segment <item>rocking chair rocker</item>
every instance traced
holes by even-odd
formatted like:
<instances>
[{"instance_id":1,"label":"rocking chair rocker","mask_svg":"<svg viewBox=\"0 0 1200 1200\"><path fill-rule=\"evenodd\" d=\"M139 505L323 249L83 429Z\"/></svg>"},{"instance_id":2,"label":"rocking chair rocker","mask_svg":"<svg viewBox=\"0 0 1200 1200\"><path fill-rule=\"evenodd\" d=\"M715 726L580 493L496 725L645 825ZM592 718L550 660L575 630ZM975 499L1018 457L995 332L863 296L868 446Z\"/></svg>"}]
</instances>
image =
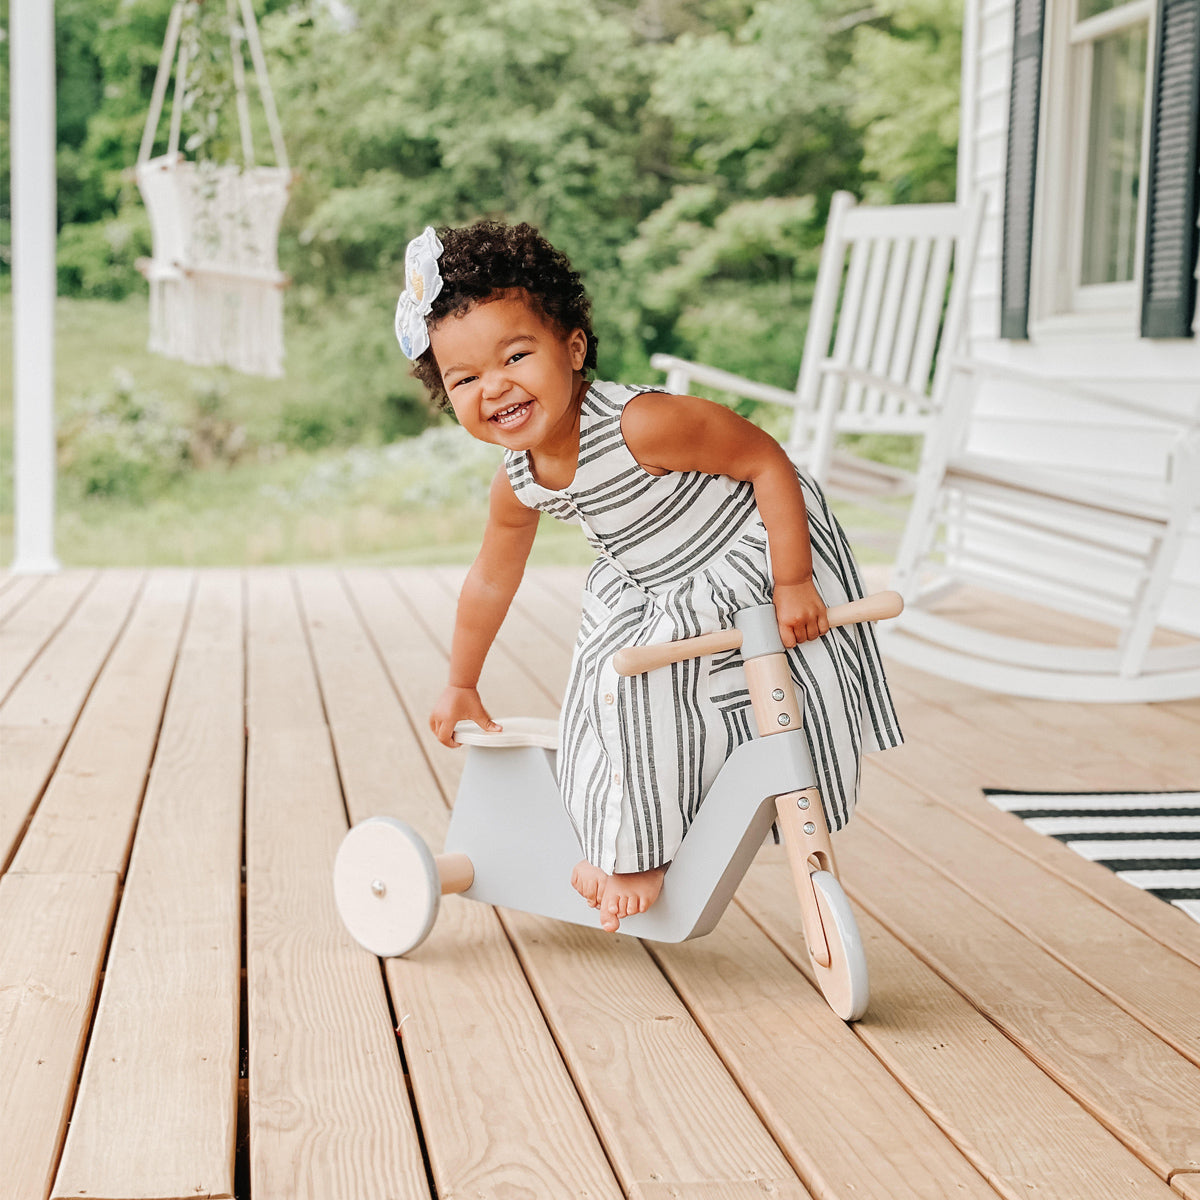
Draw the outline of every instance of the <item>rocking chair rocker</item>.
<instances>
[{"instance_id":1,"label":"rocking chair rocker","mask_svg":"<svg viewBox=\"0 0 1200 1200\"><path fill-rule=\"evenodd\" d=\"M1051 699L1090 702L1153 702L1200 696L1200 640L1158 639L1174 643L1153 645L1185 533L1200 507L1200 406L1194 398L1172 404L1130 399L1000 365L960 358L951 365L956 378L941 426L928 446L891 583L905 597L905 615L881 633L881 648L891 657L939 675L999 692ZM983 383L1050 394L1088 408L1090 419L1123 429L1127 452L1120 474L1068 465L1070 437L1048 437L1017 462L972 452L969 437L973 404ZM1114 631L1112 647L1053 644L983 630L941 605L952 592L965 584L1099 621Z\"/></svg>"}]
</instances>

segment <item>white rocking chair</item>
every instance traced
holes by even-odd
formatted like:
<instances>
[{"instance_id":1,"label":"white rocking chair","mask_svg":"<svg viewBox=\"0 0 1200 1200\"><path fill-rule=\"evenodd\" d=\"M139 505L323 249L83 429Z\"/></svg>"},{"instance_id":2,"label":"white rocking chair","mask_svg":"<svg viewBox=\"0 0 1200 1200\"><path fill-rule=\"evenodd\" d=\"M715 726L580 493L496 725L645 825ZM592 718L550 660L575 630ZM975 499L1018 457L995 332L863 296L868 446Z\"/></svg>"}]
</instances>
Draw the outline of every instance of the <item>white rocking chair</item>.
<instances>
[{"instance_id":1,"label":"white rocking chair","mask_svg":"<svg viewBox=\"0 0 1200 1200\"><path fill-rule=\"evenodd\" d=\"M1052 699L1101 702L1163 701L1200 696L1200 642L1176 637L1172 645L1152 645L1185 531L1200 505L1200 399L1187 399L1190 409L1127 399L989 363L960 359L951 364L956 383L941 426L929 440L893 575L893 586L905 596L905 614L879 635L886 655L930 672L998 692ZM1056 410L1073 403L1079 434L1099 421L1124 433L1127 452L1120 473L1089 468L1086 452L1073 448L1070 434L1032 442L1018 461L988 457L970 451L971 413L983 384L1054 394ZM1105 623L1114 633L1111 647L1063 645L987 631L946 610L945 599L967 585Z\"/></svg>"},{"instance_id":2,"label":"white rocking chair","mask_svg":"<svg viewBox=\"0 0 1200 1200\"><path fill-rule=\"evenodd\" d=\"M793 392L753 381L716 368L661 354L652 356L651 366L667 372L666 390L686 394L694 382L742 397L787 405L795 411L786 445L795 462L823 485L829 481L832 466L853 490L906 490L904 474L861 460L833 459L837 434L880 432L925 435L937 417L945 377L945 364L959 348L985 199L981 193L969 208L952 204L862 206L847 192L837 192L832 200L797 384Z\"/></svg>"},{"instance_id":3,"label":"white rocking chair","mask_svg":"<svg viewBox=\"0 0 1200 1200\"><path fill-rule=\"evenodd\" d=\"M186 99L187 49L180 41L184 5L178 0L172 9L137 163L136 177L151 223L153 256L137 263L150 285L150 350L198 366L226 365L249 374L276 377L283 375L283 290L290 281L277 262L278 234L292 179L250 0L240 0L240 28L233 0L227 0L243 164L196 164L179 153L181 118ZM256 166L240 34L245 32L269 129L276 166ZM176 82L167 153L150 158L177 48Z\"/></svg>"}]
</instances>

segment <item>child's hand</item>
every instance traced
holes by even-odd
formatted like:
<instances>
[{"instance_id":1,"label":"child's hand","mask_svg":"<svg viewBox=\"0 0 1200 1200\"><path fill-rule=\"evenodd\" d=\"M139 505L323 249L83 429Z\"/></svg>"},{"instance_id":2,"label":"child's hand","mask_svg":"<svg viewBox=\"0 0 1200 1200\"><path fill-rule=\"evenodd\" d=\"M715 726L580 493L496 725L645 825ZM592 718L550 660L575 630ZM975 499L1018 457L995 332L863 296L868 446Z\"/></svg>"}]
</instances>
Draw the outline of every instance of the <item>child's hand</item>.
<instances>
[{"instance_id":1,"label":"child's hand","mask_svg":"<svg viewBox=\"0 0 1200 1200\"><path fill-rule=\"evenodd\" d=\"M780 635L786 649L800 643L815 639L829 631L826 607L812 580L804 583L777 585L772 596L778 620Z\"/></svg>"},{"instance_id":2,"label":"child's hand","mask_svg":"<svg viewBox=\"0 0 1200 1200\"><path fill-rule=\"evenodd\" d=\"M450 748L457 748L460 744L454 738L454 726L461 720L472 720L486 732L501 732L501 726L494 722L483 706L476 688L446 686L430 717L430 728L441 743Z\"/></svg>"}]
</instances>

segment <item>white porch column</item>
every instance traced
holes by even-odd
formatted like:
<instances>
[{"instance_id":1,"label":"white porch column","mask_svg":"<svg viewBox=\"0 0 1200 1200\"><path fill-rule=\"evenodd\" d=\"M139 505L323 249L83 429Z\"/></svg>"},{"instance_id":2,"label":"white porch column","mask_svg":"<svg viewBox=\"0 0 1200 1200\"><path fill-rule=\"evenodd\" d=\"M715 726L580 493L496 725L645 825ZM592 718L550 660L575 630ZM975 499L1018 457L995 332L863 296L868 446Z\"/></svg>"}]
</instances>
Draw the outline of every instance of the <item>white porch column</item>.
<instances>
[{"instance_id":1,"label":"white porch column","mask_svg":"<svg viewBox=\"0 0 1200 1200\"><path fill-rule=\"evenodd\" d=\"M54 5L52 0L10 0L10 112L12 179L12 263L15 519L13 571L32 573L58 570L54 549L56 458L54 407L54 307L56 295L56 143Z\"/></svg>"}]
</instances>

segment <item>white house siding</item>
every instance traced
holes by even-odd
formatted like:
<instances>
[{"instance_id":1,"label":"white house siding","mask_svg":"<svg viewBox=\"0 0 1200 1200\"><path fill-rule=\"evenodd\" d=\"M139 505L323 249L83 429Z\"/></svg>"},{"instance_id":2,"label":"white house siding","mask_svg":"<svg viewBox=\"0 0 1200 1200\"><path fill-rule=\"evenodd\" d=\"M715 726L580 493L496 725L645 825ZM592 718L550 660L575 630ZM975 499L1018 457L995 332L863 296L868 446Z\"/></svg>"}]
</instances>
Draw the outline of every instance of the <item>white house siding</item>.
<instances>
[{"instance_id":1,"label":"white house siding","mask_svg":"<svg viewBox=\"0 0 1200 1200\"><path fill-rule=\"evenodd\" d=\"M958 199L967 201L980 190L989 196L971 294L967 325L970 352L982 358L1001 360L1042 375L1144 399L1149 395L1183 413L1195 410L1200 390L1200 339L1167 342L1141 339L1132 326L1126 331L1040 333L1034 324L1029 343L999 339L1002 233L1009 92L1014 14L1012 0L966 0ZM1131 469L1159 460L1166 449L1163 434L1133 417L1126 421L1047 393L993 385L982 390L971 430L971 448L983 453L1051 464L1099 478L1128 476ZM1163 613L1164 625L1200 634L1200 511L1193 520ZM1043 102L1052 82L1043 82ZM1047 9L1064 0L1047 0ZM1200 334L1200 310L1194 327Z\"/></svg>"}]
</instances>

